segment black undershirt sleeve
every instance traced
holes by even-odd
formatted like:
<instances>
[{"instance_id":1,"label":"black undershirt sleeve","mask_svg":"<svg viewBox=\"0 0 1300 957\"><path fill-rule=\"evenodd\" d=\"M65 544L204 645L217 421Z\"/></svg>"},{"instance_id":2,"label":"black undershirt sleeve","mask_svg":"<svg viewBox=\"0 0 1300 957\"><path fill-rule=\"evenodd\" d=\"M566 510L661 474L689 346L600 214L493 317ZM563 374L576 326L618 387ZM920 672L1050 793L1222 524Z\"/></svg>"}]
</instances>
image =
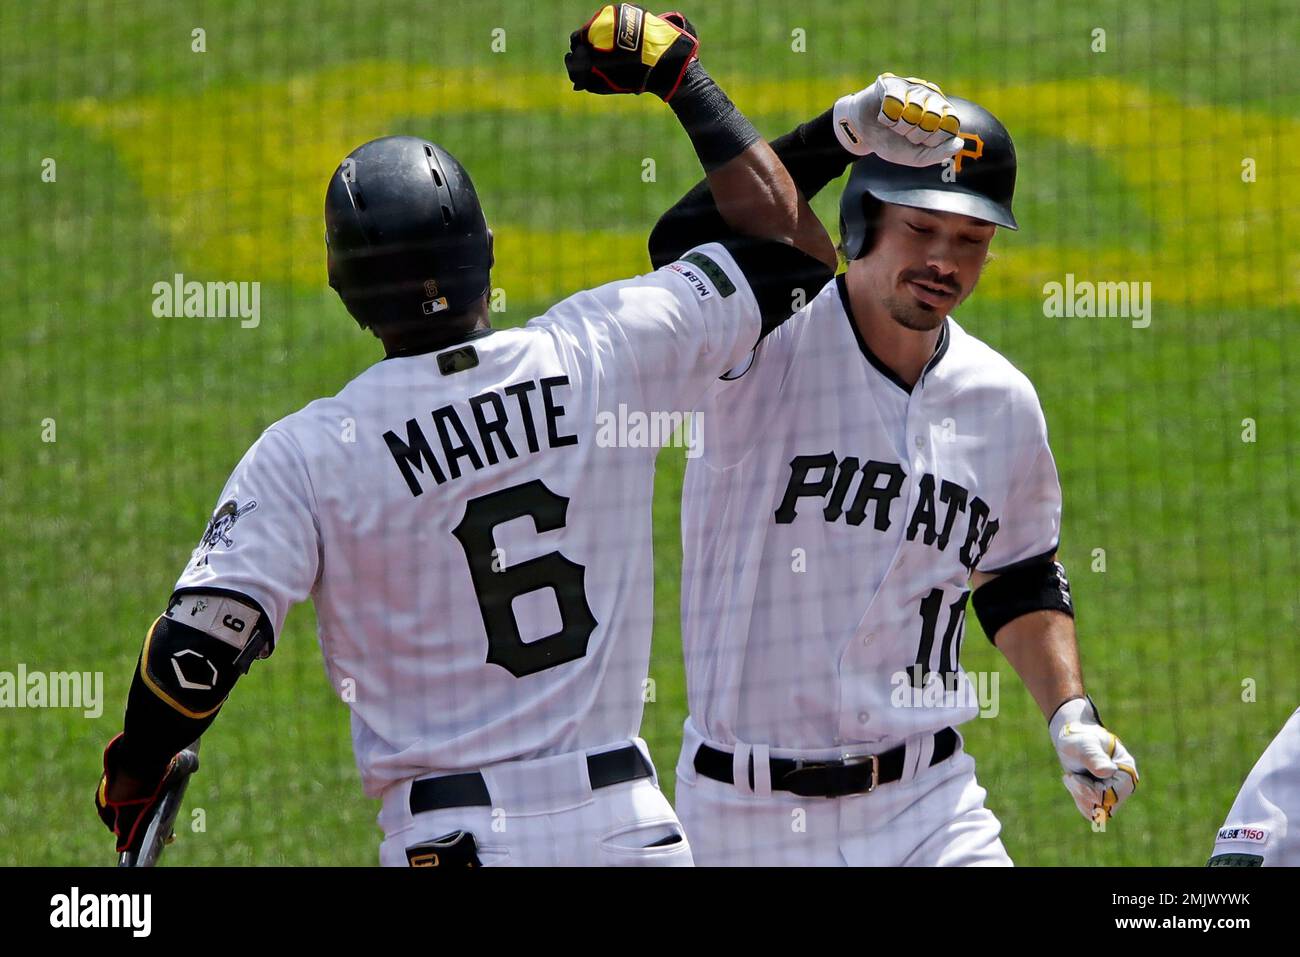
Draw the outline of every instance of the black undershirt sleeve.
<instances>
[{"instance_id":1,"label":"black undershirt sleeve","mask_svg":"<svg viewBox=\"0 0 1300 957\"><path fill-rule=\"evenodd\" d=\"M833 272L825 263L790 245L777 241L738 236L718 240L730 253L744 275L757 301L762 322L760 338L771 332L813 298L833 277Z\"/></svg>"},{"instance_id":2,"label":"black undershirt sleeve","mask_svg":"<svg viewBox=\"0 0 1300 957\"><path fill-rule=\"evenodd\" d=\"M833 110L829 110L773 141L771 146L804 197L810 199L829 183L841 176L853 156L843 149L834 133L832 117ZM721 217L706 179L695 185L659 219L649 238L649 251L653 267L660 268L691 248L706 242L728 239L736 235Z\"/></svg>"}]
</instances>

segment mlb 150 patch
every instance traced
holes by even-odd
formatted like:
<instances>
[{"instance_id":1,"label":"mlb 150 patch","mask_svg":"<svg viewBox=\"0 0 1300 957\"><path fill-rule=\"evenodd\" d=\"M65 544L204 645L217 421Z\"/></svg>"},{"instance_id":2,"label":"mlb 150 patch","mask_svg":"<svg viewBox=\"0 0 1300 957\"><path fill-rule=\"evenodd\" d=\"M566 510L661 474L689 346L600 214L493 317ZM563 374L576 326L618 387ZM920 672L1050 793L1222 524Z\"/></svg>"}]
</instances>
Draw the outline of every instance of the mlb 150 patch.
<instances>
[{"instance_id":1,"label":"mlb 150 patch","mask_svg":"<svg viewBox=\"0 0 1300 957\"><path fill-rule=\"evenodd\" d=\"M1266 843L1268 838L1268 832L1265 828L1254 826L1242 826L1238 827L1222 827L1218 832L1216 840L1220 842L1227 841L1258 843Z\"/></svg>"},{"instance_id":2,"label":"mlb 150 patch","mask_svg":"<svg viewBox=\"0 0 1300 957\"><path fill-rule=\"evenodd\" d=\"M713 290L698 271L680 261L676 261L666 265L666 268L680 275L691 284L700 300L708 300L714 295Z\"/></svg>"}]
</instances>

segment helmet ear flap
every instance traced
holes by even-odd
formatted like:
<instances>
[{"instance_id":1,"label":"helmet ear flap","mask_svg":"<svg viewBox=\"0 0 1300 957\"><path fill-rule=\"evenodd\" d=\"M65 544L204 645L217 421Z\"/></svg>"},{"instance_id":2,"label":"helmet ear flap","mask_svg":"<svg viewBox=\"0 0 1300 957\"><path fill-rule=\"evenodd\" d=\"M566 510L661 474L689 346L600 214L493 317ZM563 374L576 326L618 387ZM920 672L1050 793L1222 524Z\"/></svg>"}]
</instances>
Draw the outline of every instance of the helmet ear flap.
<instances>
[{"instance_id":1,"label":"helmet ear flap","mask_svg":"<svg viewBox=\"0 0 1300 957\"><path fill-rule=\"evenodd\" d=\"M883 214L884 203L864 189L859 200L855 200L856 210L848 213L856 221L850 225L846 220L846 209L841 209L840 228L841 240L840 251L848 262L862 258L871 252L875 245L880 220Z\"/></svg>"},{"instance_id":2,"label":"helmet ear flap","mask_svg":"<svg viewBox=\"0 0 1300 957\"><path fill-rule=\"evenodd\" d=\"M883 216L884 208L884 203L868 192L863 196L863 212L866 230L861 249L857 258L862 258L873 250L878 236L880 222Z\"/></svg>"}]
</instances>

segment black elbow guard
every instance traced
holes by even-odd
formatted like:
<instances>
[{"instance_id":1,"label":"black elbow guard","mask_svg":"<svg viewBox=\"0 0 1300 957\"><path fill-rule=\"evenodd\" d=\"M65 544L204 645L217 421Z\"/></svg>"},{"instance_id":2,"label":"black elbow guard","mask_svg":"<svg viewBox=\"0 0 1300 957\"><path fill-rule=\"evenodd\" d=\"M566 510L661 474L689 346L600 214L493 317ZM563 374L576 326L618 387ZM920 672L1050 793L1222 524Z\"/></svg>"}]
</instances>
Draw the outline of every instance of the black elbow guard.
<instances>
[{"instance_id":1,"label":"black elbow guard","mask_svg":"<svg viewBox=\"0 0 1300 957\"><path fill-rule=\"evenodd\" d=\"M270 625L263 611L252 599L208 592L174 595L166 611L147 633L128 697L122 760L127 769L148 777L166 765L170 758L199 737L211 724L237 680L270 642Z\"/></svg>"},{"instance_id":2,"label":"black elbow guard","mask_svg":"<svg viewBox=\"0 0 1300 957\"><path fill-rule=\"evenodd\" d=\"M183 716L196 721L213 715L225 700L239 675L246 672L252 656L247 653L250 645L259 637L264 615L245 600L198 593L174 596L166 613L158 619L146 638L141 654L140 675L146 688L164 703Z\"/></svg>"},{"instance_id":3,"label":"black elbow guard","mask_svg":"<svg viewBox=\"0 0 1300 957\"><path fill-rule=\"evenodd\" d=\"M1034 611L1049 610L1060 611L1074 618L1074 610L1064 566L1050 557L1043 557L1002 570L998 575L975 590L972 597L972 604L979 622L990 642L996 644L996 634L1003 627L1015 619Z\"/></svg>"}]
</instances>

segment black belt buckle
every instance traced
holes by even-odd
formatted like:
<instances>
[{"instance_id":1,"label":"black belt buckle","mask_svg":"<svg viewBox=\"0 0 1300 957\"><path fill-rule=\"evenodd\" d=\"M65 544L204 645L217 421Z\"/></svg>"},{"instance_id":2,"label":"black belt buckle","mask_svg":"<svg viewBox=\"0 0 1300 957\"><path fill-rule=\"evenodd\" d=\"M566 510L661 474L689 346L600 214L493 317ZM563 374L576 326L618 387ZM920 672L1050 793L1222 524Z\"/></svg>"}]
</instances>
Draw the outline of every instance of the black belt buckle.
<instances>
[{"instance_id":1,"label":"black belt buckle","mask_svg":"<svg viewBox=\"0 0 1300 957\"><path fill-rule=\"evenodd\" d=\"M477 853L477 844L473 834L462 830L447 834L433 840L409 846L404 850L410 867L440 867L445 868L480 867L481 863Z\"/></svg>"},{"instance_id":2,"label":"black belt buckle","mask_svg":"<svg viewBox=\"0 0 1300 957\"><path fill-rule=\"evenodd\" d=\"M846 756L840 760L829 762L808 762L796 760L796 767L782 776L781 787L799 796L835 798L856 794L871 793L878 787L880 774L879 757L874 755ZM870 776L864 780L865 766L870 763Z\"/></svg>"}]
</instances>

